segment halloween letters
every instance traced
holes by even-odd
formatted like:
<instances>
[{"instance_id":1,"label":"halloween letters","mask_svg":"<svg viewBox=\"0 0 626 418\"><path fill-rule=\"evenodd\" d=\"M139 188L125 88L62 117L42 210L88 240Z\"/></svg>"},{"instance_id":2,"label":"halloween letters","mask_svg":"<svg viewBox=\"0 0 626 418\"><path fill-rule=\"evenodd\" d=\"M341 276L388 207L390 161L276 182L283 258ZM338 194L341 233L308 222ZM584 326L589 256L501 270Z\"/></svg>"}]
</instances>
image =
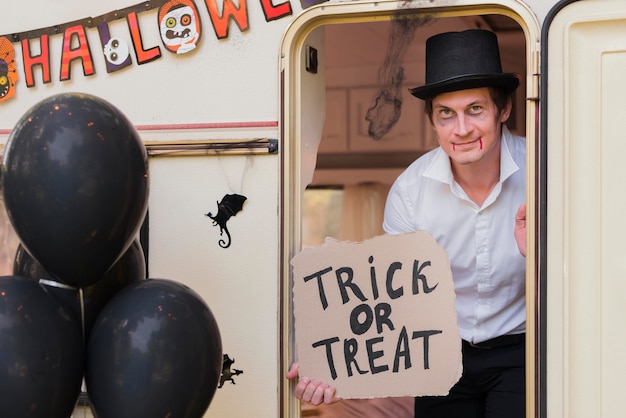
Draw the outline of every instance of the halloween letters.
<instances>
[{"instance_id":1,"label":"halloween letters","mask_svg":"<svg viewBox=\"0 0 626 418\"><path fill-rule=\"evenodd\" d=\"M326 381L337 388L337 396L344 398L365 398L397 396L445 395L461 375L461 341L456 320L454 285L446 253L427 232L420 231L415 233L392 236L381 236L359 243L329 240L319 247L306 248L292 259L295 327L297 354L301 375Z\"/></svg>"},{"instance_id":2,"label":"halloween letters","mask_svg":"<svg viewBox=\"0 0 626 418\"><path fill-rule=\"evenodd\" d=\"M107 73L113 73L132 65L132 52L138 66L162 58L161 47L157 44L144 43L143 31L158 30L164 49L179 56L195 50L199 43L203 29L212 28L216 39L228 39L231 26L235 25L242 33L250 29L250 20L247 0L234 1L230 0L149 0L97 16L84 18L41 28L29 28L21 32L0 34L0 103L14 97L19 72L23 73L26 87L31 88L36 86L37 76L41 75L41 81L45 84L52 82L52 60L60 59L61 64L59 78L62 82L70 80L72 67L80 67L84 76L93 76L96 72L95 59L104 59ZM292 15L292 4L288 1L280 3L267 0L259 0L267 23ZM100 45L89 37L90 29L96 29L100 39ZM203 2L208 22L202 23L200 8ZM61 44L53 41L54 37L63 39ZM111 26L115 26L116 36L112 36ZM126 20L126 30L119 27ZM157 17L153 17L152 11L158 11ZM14 45L19 45L17 52Z\"/></svg>"}]
</instances>

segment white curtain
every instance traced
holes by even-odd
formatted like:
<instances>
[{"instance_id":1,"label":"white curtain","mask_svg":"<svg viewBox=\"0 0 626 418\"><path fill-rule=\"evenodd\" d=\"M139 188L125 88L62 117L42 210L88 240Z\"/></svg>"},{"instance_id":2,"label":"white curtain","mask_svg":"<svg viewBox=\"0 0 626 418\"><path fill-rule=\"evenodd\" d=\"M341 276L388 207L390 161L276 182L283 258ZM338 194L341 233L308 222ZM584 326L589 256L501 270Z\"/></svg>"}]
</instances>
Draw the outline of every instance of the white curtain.
<instances>
[{"instance_id":1,"label":"white curtain","mask_svg":"<svg viewBox=\"0 0 626 418\"><path fill-rule=\"evenodd\" d=\"M361 184L345 186L343 195L341 223L339 240L350 241L361 241L384 233L382 226L385 202L390 186L378 183L365 183Z\"/></svg>"}]
</instances>

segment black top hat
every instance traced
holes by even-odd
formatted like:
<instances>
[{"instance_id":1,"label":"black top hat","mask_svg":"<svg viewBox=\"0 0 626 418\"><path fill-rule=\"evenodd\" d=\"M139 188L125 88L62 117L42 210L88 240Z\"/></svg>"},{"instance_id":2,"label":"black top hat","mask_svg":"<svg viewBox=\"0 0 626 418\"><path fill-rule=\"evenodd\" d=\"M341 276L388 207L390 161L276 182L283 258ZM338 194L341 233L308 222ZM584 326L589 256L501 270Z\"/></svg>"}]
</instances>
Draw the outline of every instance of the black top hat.
<instances>
[{"instance_id":1,"label":"black top hat","mask_svg":"<svg viewBox=\"0 0 626 418\"><path fill-rule=\"evenodd\" d=\"M429 38L426 43L426 68L425 85L409 89L412 94L422 100L442 93L466 89L485 87L501 87L508 93L513 91L519 86L519 75L511 73L502 73L498 44L496 35L492 32L484 30L469 30L461 32L451 32L435 35Z\"/></svg>"}]
</instances>

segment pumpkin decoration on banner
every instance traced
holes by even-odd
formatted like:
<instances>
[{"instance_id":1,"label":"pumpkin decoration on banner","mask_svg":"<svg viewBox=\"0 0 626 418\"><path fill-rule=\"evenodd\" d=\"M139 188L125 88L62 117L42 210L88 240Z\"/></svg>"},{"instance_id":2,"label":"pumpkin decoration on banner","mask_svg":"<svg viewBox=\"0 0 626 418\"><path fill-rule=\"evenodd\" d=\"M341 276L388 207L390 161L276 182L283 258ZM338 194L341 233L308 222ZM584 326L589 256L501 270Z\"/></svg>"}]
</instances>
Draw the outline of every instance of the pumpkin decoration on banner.
<instances>
[{"instance_id":1,"label":"pumpkin decoration on banner","mask_svg":"<svg viewBox=\"0 0 626 418\"><path fill-rule=\"evenodd\" d=\"M44 287L35 281L19 276L0 276L0 388L1 398L0 415L4 418L65 418L70 417L80 391L84 369L84 350L80 323L46 291Z\"/></svg>"},{"instance_id":2,"label":"pumpkin decoration on banner","mask_svg":"<svg viewBox=\"0 0 626 418\"><path fill-rule=\"evenodd\" d=\"M127 250L105 274L102 278L95 283L80 290L66 286L55 285L53 277L35 260L28 253L20 243L17 249L12 273L17 276L21 276L34 279L47 285L47 291L74 314L76 318L82 321L84 334L87 339L97 316L102 309L116 293L129 284L146 278L146 265L143 250L139 240L135 240Z\"/></svg>"},{"instance_id":3,"label":"pumpkin decoration on banner","mask_svg":"<svg viewBox=\"0 0 626 418\"><path fill-rule=\"evenodd\" d=\"M147 209L148 187L148 172L147 153L133 125L117 108L104 100L87 94L69 93L53 96L40 102L27 111L18 122L8 138L2 164L2 189L8 216L23 246L57 281L75 287L86 287L98 281L131 244L138 231Z\"/></svg>"},{"instance_id":4,"label":"pumpkin decoration on banner","mask_svg":"<svg viewBox=\"0 0 626 418\"><path fill-rule=\"evenodd\" d=\"M185 285L166 279L149 279L128 285L105 306L93 326L87 349L86 382L90 399L99 418L172 417L199 418L204 415L216 391L221 374L223 357L221 339L217 323L210 309L194 291Z\"/></svg>"}]
</instances>

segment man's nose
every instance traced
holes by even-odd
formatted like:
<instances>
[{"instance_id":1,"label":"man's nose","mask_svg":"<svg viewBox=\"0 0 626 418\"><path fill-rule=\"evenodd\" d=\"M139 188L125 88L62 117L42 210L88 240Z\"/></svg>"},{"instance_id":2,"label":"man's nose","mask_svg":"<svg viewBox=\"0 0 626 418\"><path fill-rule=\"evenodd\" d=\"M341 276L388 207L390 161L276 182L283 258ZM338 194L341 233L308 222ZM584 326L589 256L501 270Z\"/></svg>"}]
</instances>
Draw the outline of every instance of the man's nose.
<instances>
[{"instance_id":1,"label":"man's nose","mask_svg":"<svg viewBox=\"0 0 626 418\"><path fill-rule=\"evenodd\" d=\"M455 133L459 136L465 136L469 134L472 130L473 126L470 120L462 113L457 116L455 126Z\"/></svg>"}]
</instances>

